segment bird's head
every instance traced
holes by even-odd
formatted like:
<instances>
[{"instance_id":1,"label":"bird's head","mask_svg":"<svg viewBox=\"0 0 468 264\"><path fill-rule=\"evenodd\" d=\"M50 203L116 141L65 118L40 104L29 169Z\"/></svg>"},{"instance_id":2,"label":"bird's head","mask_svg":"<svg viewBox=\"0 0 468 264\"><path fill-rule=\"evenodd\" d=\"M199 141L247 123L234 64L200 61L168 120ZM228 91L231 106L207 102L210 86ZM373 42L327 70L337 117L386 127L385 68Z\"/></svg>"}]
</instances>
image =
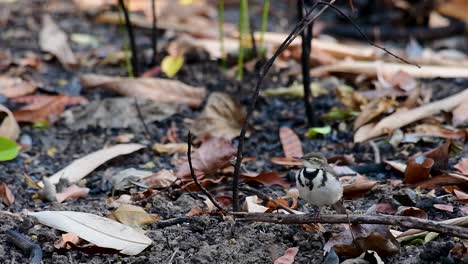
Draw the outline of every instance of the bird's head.
<instances>
[{"instance_id":1,"label":"bird's head","mask_svg":"<svg viewBox=\"0 0 468 264\"><path fill-rule=\"evenodd\" d=\"M317 169L315 168L321 168L327 164L327 160L322 154L318 153L309 153L300 158L302 160L305 167Z\"/></svg>"}]
</instances>

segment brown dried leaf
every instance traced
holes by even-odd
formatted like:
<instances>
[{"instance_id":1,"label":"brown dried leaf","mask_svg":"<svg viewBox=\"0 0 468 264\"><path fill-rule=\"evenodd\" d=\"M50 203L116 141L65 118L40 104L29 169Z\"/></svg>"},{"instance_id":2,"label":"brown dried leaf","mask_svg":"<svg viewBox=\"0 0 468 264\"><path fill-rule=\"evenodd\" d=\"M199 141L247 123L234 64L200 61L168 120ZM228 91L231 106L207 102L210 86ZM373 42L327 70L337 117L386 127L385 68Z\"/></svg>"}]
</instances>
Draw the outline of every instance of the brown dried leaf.
<instances>
[{"instance_id":1,"label":"brown dried leaf","mask_svg":"<svg viewBox=\"0 0 468 264\"><path fill-rule=\"evenodd\" d=\"M348 229L343 231L337 235L333 236L324 246L324 250L329 252L333 246L338 256L344 256L355 257L368 250L372 250L383 256L387 256L399 253L400 245L390 232L387 226L381 225L358 225L354 224ZM349 230L352 230L355 240L354 240Z\"/></svg>"},{"instance_id":2,"label":"brown dried leaf","mask_svg":"<svg viewBox=\"0 0 468 264\"><path fill-rule=\"evenodd\" d=\"M56 194L57 203L58 202L60 203L68 199L86 198L90 190L89 188L84 187L80 187L75 184L73 184L65 189L61 192Z\"/></svg>"},{"instance_id":3,"label":"brown dried leaf","mask_svg":"<svg viewBox=\"0 0 468 264\"><path fill-rule=\"evenodd\" d=\"M302 157L304 154L301 142L299 138L295 132L291 129L287 127L281 127L279 131L279 135L280 139L283 149L286 158Z\"/></svg>"},{"instance_id":4,"label":"brown dried leaf","mask_svg":"<svg viewBox=\"0 0 468 264\"><path fill-rule=\"evenodd\" d=\"M409 159L404 173L404 182L411 184L417 183L428 179L430 174L431 169L434 164L434 160L423 155L420 155Z\"/></svg>"},{"instance_id":5,"label":"brown dried leaf","mask_svg":"<svg viewBox=\"0 0 468 264\"><path fill-rule=\"evenodd\" d=\"M7 138L13 141L16 141L20 133L20 128L13 114L9 109L4 106L0 104L0 111L1 115L6 115L0 125L0 136L6 138Z\"/></svg>"},{"instance_id":6,"label":"brown dried leaf","mask_svg":"<svg viewBox=\"0 0 468 264\"><path fill-rule=\"evenodd\" d=\"M461 201L465 202L463 201L468 201L468 194L460 190L455 189L454 188L453 193L457 198L457 200Z\"/></svg>"},{"instance_id":7,"label":"brown dried leaf","mask_svg":"<svg viewBox=\"0 0 468 264\"><path fill-rule=\"evenodd\" d=\"M468 174L468 158L463 158L453 167L455 168L459 171L464 174Z\"/></svg>"},{"instance_id":8,"label":"brown dried leaf","mask_svg":"<svg viewBox=\"0 0 468 264\"><path fill-rule=\"evenodd\" d=\"M393 109L396 105L395 98L387 98L379 98L374 100L363 106L360 114L357 118L354 123L354 128L355 130L364 125L370 122L384 113L388 112Z\"/></svg>"},{"instance_id":9,"label":"brown dried leaf","mask_svg":"<svg viewBox=\"0 0 468 264\"><path fill-rule=\"evenodd\" d=\"M364 176L358 175L360 176L344 176L339 179L343 186L343 193L346 198L358 197L366 193L372 189L376 186L377 182L370 179Z\"/></svg>"},{"instance_id":10,"label":"brown dried leaf","mask_svg":"<svg viewBox=\"0 0 468 264\"><path fill-rule=\"evenodd\" d=\"M441 175L434 177L424 181L418 183L418 186L424 189L439 189L443 186L448 185L466 185L467 181L463 179L457 178L447 175Z\"/></svg>"},{"instance_id":11,"label":"brown dried leaf","mask_svg":"<svg viewBox=\"0 0 468 264\"><path fill-rule=\"evenodd\" d=\"M38 87L31 82L25 81L20 78L8 77L4 77L0 76L0 95L2 95L8 98L13 98L33 93L37 88Z\"/></svg>"},{"instance_id":12,"label":"brown dried leaf","mask_svg":"<svg viewBox=\"0 0 468 264\"><path fill-rule=\"evenodd\" d=\"M379 213L384 214L388 214L392 215L396 213L397 211L393 205L389 203L378 203L380 204L376 204L375 209L376 212Z\"/></svg>"},{"instance_id":13,"label":"brown dried leaf","mask_svg":"<svg viewBox=\"0 0 468 264\"><path fill-rule=\"evenodd\" d=\"M212 173L219 169L226 167L234 156L236 150L230 141L223 138L213 137L202 143L199 149L195 150L192 155L192 160L193 168L197 177L202 178L202 175ZM179 166L178 164L176 176L180 179L184 181L192 181L188 161L185 157L183 164L182 162Z\"/></svg>"},{"instance_id":14,"label":"brown dried leaf","mask_svg":"<svg viewBox=\"0 0 468 264\"><path fill-rule=\"evenodd\" d=\"M295 257L299 251L299 248L297 247L291 247L293 248L288 248L283 256L280 257L274 261L274 264L293 264L295 259Z\"/></svg>"},{"instance_id":15,"label":"brown dried leaf","mask_svg":"<svg viewBox=\"0 0 468 264\"><path fill-rule=\"evenodd\" d=\"M39 35L39 44L42 50L50 53L57 57L63 66L69 69L77 65L78 62L69 45L68 42L66 33L62 31L54 21L50 15L44 15L42 18L42 28Z\"/></svg>"},{"instance_id":16,"label":"brown dried leaf","mask_svg":"<svg viewBox=\"0 0 468 264\"><path fill-rule=\"evenodd\" d=\"M51 123L55 121L60 114L64 112L66 106L70 105L81 104L85 104L89 101L82 97L63 95L59 95L57 96L25 96L16 98L12 101L24 103L27 102L31 102L30 104L23 107L13 112L14 116L20 122L29 122L34 123L42 121L47 121Z\"/></svg>"},{"instance_id":17,"label":"brown dried leaf","mask_svg":"<svg viewBox=\"0 0 468 264\"><path fill-rule=\"evenodd\" d=\"M426 134L429 136L433 136L451 139L464 141L466 137L466 133L464 130L460 129L449 129L434 125L422 124L423 125L419 125L414 128L416 133L421 134Z\"/></svg>"},{"instance_id":18,"label":"brown dried leaf","mask_svg":"<svg viewBox=\"0 0 468 264\"><path fill-rule=\"evenodd\" d=\"M452 205L442 204L433 204L434 208L445 211L449 212L453 212L454 211L454 207Z\"/></svg>"},{"instance_id":19,"label":"brown dried leaf","mask_svg":"<svg viewBox=\"0 0 468 264\"><path fill-rule=\"evenodd\" d=\"M410 91L417 87L418 83L415 78L410 75L404 71L400 70L387 79L388 82L395 87L400 89L406 92Z\"/></svg>"},{"instance_id":20,"label":"brown dried leaf","mask_svg":"<svg viewBox=\"0 0 468 264\"><path fill-rule=\"evenodd\" d=\"M280 157L274 157L269 160L272 162L272 163L284 166L302 166L303 164L303 162L299 160L294 158Z\"/></svg>"},{"instance_id":21,"label":"brown dried leaf","mask_svg":"<svg viewBox=\"0 0 468 264\"><path fill-rule=\"evenodd\" d=\"M272 171L272 172L250 173L241 173L241 176L243 180L247 183L251 183L253 182L262 184L266 186L279 185L288 188L290 187L290 183L283 177L277 172Z\"/></svg>"},{"instance_id":22,"label":"brown dried leaf","mask_svg":"<svg viewBox=\"0 0 468 264\"><path fill-rule=\"evenodd\" d=\"M452 143L450 139L449 139L442 144L435 148L431 150L424 153L426 157L431 158L434 160L434 164L432 168L432 170L444 170L448 169L448 163L450 151Z\"/></svg>"},{"instance_id":23,"label":"brown dried leaf","mask_svg":"<svg viewBox=\"0 0 468 264\"><path fill-rule=\"evenodd\" d=\"M62 234L59 240L54 243L54 247L57 249L63 249L61 248L70 249L72 248L66 244L71 243L77 246L81 241L81 240L76 234L70 233L64 233L66 234Z\"/></svg>"},{"instance_id":24,"label":"brown dried leaf","mask_svg":"<svg viewBox=\"0 0 468 264\"><path fill-rule=\"evenodd\" d=\"M112 213L107 217L126 225L133 226L149 225L159 220L161 218L157 215L149 214L141 207L128 204L122 204Z\"/></svg>"},{"instance_id":25,"label":"brown dried leaf","mask_svg":"<svg viewBox=\"0 0 468 264\"><path fill-rule=\"evenodd\" d=\"M206 88L194 87L183 83L179 81L157 78L134 78L112 77L103 75L89 74L85 74L80 76L80 79L82 86L89 89L98 87L111 90L115 92L126 96L140 98L146 98L158 102L184 104L197 108L199 107L206 94Z\"/></svg>"},{"instance_id":26,"label":"brown dried leaf","mask_svg":"<svg viewBox=\"0 0 468 264\"><path fill-rule=\"evenodd\" d=\"M424 219L428 219L428 214L423 210L419 208L415 207L400 206L397 211L396 214L396 215L403 216L407 216L419 218Z\"/></svg>"},{"instance_id":27,"label":"brown dried leaf","mask_svg":"<svg viewBox=\"0 0 468 264\"><path fill-rule=\"evenodd\" d=\"M14 203L15 199L14 195L13 194L6 183L1 183L0 186L0 198L3 202L5 205L10 206Z\"/></svg>"},{"instance_id":28,"label":"brown dried leaf","mask_svg":"<svg viewBox=\"0 0 468 264\"><path fill-rule=\"evenodd\" d=\"M158 172L142 179L141 181L148 185L151 188L163 188L171 186L177 179L177 178L172 171L164 169L163 169Z\"/></svg>"},{"instance_id":29,"label":"brown dried leaf","mask_svg":"<svg viewBox=\"0 0 468 264\"><path fill-rule=\"evenodd\" d=\"M205 136L222 137L231 140L239 136L242 126L246 116L246 112L244 108L235 98L223 93L215 92L210 95L203 111L196 119L192 121L190 130L196 135L200 137Z\"/></svg>"}]
</instances>

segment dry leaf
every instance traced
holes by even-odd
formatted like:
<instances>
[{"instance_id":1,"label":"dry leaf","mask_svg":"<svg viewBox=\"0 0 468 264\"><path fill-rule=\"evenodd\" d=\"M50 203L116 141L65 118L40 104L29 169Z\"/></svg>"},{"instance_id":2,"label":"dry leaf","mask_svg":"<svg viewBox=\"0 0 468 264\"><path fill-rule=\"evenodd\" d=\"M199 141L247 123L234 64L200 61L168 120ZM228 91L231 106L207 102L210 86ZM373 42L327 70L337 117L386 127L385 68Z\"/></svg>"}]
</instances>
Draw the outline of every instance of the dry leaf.
<instances>
[{"instance_id":1,"label":"dry leaf","mask_svg":"<svg viewBox=\"0 0 468 264\"><path fill-rule=\"evenodd\" d=\"M434 208L445 211L453 213L452 212L454 211L454 207L452 205L442 204L433 204Z\"/></svg>"},{"instance_id":2,"label":"dry leaf","mask_svg":"<svg viewBox=\"0 0 468 264\"><path fill-rule=\"evenodd\" d=\"M8 98L13 98L33 93L37 88L38 87L31 82L25 81L20 78L10 77L4 77L0 76L0 95L2 95Z\"/></svg>"},{"instance_id":3,"label":"dry leaf","mask_svg":"<svg viewBox=\"0 0 468 264\"><path fill-rule=\"evenodd\" d=\"M464 174L468 174L468 158L463 158L453 167L455 168L459 171Z\"/></svg>"},{"instance_id":4,"label":"dry leaf","mask_svg":"<svg viewBox=\"0 0 468 264\"><path fill-rule=\"evenodd\" d=\"M89 188L84 187L80 187L74 184L65 189L61 192L56 194L57 203L58 202L60 203L68 199L86 198L90 190Z\"/></svg>"},{"instance_id":5,"label":"dry leaf","mask_svg":"<svg viewBox=\"0 0 468 264\"><path fill-rule=\"evenodd\" d=\"M107 217L111 219L119 222L126 225L134 227L138 227L142 225L147 225L151 224L160 219L160 217L156 215L149 214L141 207L128 204L122 204L113 212L109 215Z\"/></svg>"},{"instance_id":6,"label":"dry leaf","mask_svg":"<svg viewBox=\"0 0 468 264\"><path fill-rule=\"evenodd\" d=\"M236 150L229 140L223 138L213 137L202 143L199 149L195 150L192 155L192 160L193 168L197 177L201 177L201 175L212 173L219 169L226 167L234 156ZM180 179L184 181L192 181L188 161L185 159L183 163L178 166L176 176Z\"/></svg>"},{"instance_id":7,"label":"dry leaf","mask_svg":"<svg viewBox=\"0 0 468 264\"><path fill-rule=\"evenodd\" d=\"M448 163L450 151L452 143L450 139L433 149L426 152L423 154L427 157L433 159L434 163L433 167L432 165L432 170L444 170L448 169Z\"/></svg>"},{"instance_id":8,"label":"dry leaf","mask_svg":"<svg viewBox=\"0 0 468 264\"><path fill-rule=\"evenodd\" d=\"M183 83L179 81L157 78L134 78L112 77L103 75L89 74L85 74L80 76L81 85L86 88L101 88L108 89L120 94L131 97L150 99L156 102L186 104L192 107L199 107L206 94L206 88L194 87Z\"/></svg>"},{"instance_id":9,"label":"dry leaf","mask_svg":"<svg viewBox=\"0 0 468 264\"><path fill-rule=\"evenodd\" d=\"M266 212L269 208L258 204L259 202L259 200L257 196L255 195L253 196L249 196L245 198L244 207L245 211L249 212L250 213L262 213Z\"/></svg>"},{"instance_id":10,"label":"dry leaf","mask_svg":"<svg viewBox=\"0 0 468 264\"><path fill-rule=\"evenodd\" d=\"M355 130L364 125L370 122L381 115L381 114L386 113L393 109L397 103L394 98L384 98L375 99L367 104L363 106L361 112L357 118L354 123L354 128Z\"/></svg>"},{"instance_id":11,"label":"dry leaf","mask_svg":"<svg viewBox=\"0 0 468 264\"><path fill-rule=\"evenodd\" d=\"M468 101L466 101L462 103L452 111L452 125L456 127L460 127L468 125Z\"/></svg>"},{"instance_id":12,"label":"dry leaf","mask_svg":"<svg viewBox=\"0 0 468 264\"><path fill-rule=\"evenodd\" d=\"M279 131L279 135L283 150L285 154L285 157L290 158L294 158L294 157L298 158L303 156L304 155L301 142L299 138L295 132L291 129L287 127L281 127Z\"/></svg>"},{"instance_id":13,"label":"dry leaf","mask_svg":"<svg viewBox=\"0 0 468 264\"><path fill-rule=\"evenodd\" d=\"M152 240L140 232L136 231L130 227L107 218L87 213L68 211L43 211L41 212L28 212L29 215L37 218L40 223L63 231L73 233L81 238L94 244L100 247L116 249L120 251L120 253L128 255L137 255L152 243Z\"/></svg>"},{"instance_id":14,"label":"dry leaf","mask_svg":"<svg viewBox=\"0 0 468 264\"><path fill-rule=\"evenodd\" d=\"M153 150L161 154L168 154L183 153L187 153L188 147L189 146L185 143L167 143L165 144L155 143L152 147Z\"/></svg>"},{"instance_id":15,"label":"dry leaf","mask_svg":"<svg viewBox=\"0 0 468 264\"><path fill-rule=\"evenodd\" d=\"M376 181L371 180L364 176L359 175L357 176L344 176L339 178L339 179L343 186L343 193L345 197L355 197L360 196L366 193L375 187L377 183ZM334 167L335 171L337 172L336 167ZM346 167L344 166L339 166L342 167Z\"/></svg>"},{"instance_id":16,"label":"dry leaf","mask_svg":"<svg viewBox=\"0 0 468 264\"><path fill-rule=\"evenodd\" d=\"M451 139L464 141L466 137L466 133L464 130L460 129L450 129L444 128L436 125L420 124L422 125L417 125L414 129L416 133L421 134L423 135L421 136L433 136Z\"/></svg>"},{"instance_id":17,"label":"dry leaf","mask_svg":"<svg viewBox=\"0 0 468 264\"><path fill-rule=\"evenodd\" d=\"M140 180L153 174L151 171L141 170L140 170L133 168L130 168L119 171L118 173L111 172L112 174L110 181L113 187L113 190L124 190L129 187L134 186L134 182L139 182Z\"/></svg>"},{"instance_id":18,"label":"dry leaf","mask_svg":"<svg viewBox=\"0 0 468 264\"><path fill-rule=\"evenodd\" d=\"M430 172L434 164L434 160L423 155L419 155L418 157L412 158L409 159L404 174L404 182L407 183L412 184L420 182L428 179L429 177Z\"/></svg>"},{"instance_id":19,"label":"dry leaf","mask_svg":"<svg viewBox=\"0 0 468 264\"><path fill-rule=\"evenodd\" d=\"M72 162L71 164L48 178L54 184L58 183L60 179L65 179L69 181L67 182L73 183L77 182L86 176L95 169L101 165L109 160L121 155L126 155L141 149L146 146L139 144L120 144L108 148L96 151Z\"/></svg>"},{"instance_id":20,"label":"dry leaf","mask_svg":"<svg viewBox=\"0 0 468 264\"><path fill-rule=\"evenodd\" d=\"M279 185L286 188L289 188L291 184L283 177L277 172L272 171L272 172L250 173L241 173L241 176L243 180L247 183L251 183L253 182L262 184L266 186Z\"/></svg>"},{"instance_id":21,"label":"dry leaf","mask_svg":"<svg viewBox=\"0 0 468 264\"><path fill-rule=\"evenodd\" d=\"M378 213L384 214L388 214L392 215L396 213L397 211L395 207L392 204L388 203L380 203L375 205L375 211Z\"/></svg>"},{"instance_id":22,"label":"dry leaf","mask_svg":"<svg viewBox=\"0 0 468 264\"><path fill-rule=\"evenodd\" d=\"M288 248L283 256L280 257L274 261L274 264L293 264L294 262L295 257L297 254L299 250L299 248L297 247L291 247L293 248Z\"/></svg>"},{"instance_id":23,"label":"dry leaf","mask_svg":"<svg viewBox=\"0 0 468 264\"><path fill-rule=\"evenodd\" d=\"M284 166L302 166L303 164L303 162L295 158L279 157L274 157L269 160L272 162L272 163Z\"/></svg>"},{"instance_id":24,"label":"dry leaf","mask_svg":"<svg viewBox=\"0 0 468 264\"><path fill-rule=\"evenodd\" d=\"M453 192L455 196L456 196L458 201L463 202L464 202L468 201L468 194L460 190L454 189Z\"/></svg>"},{"instance_id":25,"label":"dry leaf","mask_svg":"<svg viewBox=\"0 0 468 264\"><path fill-rule=\"evenodd\" d=\"M390 232L387 226L382 225L354 224L351 227L334 236L328 241L324 247L324 250L328 252L333 248L339 256L348 256L355 257L368 250L372 250L383 256L387 256L399 253L400 247L399 243ZM350 232L350 229L353 233L355 239L353 242L353 237Z\"/></svg>"},{"instance_id":26,"label":"dry leaf","mask_svg":"<svg viewBox=\"0 0 468 264\"><path fill-rule=\"evenodd\" d=\"M66 106L71 105L82 104L86 104L88 101L84 97L63 95L56 96L25 96L16 98L12 101L19 103L31 103L13 112L16 119L20 122L29 122L34 123L42 121L47 121L50 123L54 122L58 117L58 116L64 112Z\"/></svg>"},{"instance_id":27,"label":"dry leaf","mask_svg":"<svg viewBox=\"0 0 468 264\"><path fill-rule=\"evenodd\" d=\"M395 74L394 74L389 78L388 79L388 83L394 86L395 87L400 89L406 92L410 91L416 88L418 84L418 83L414 78L407 73L403 71L399 71Z\"/></svg>"},{"instance_id":28,"label":"dry leaf","mask_svg":"<svg viewBox=\"0 0 468 264\"><path fill-rule=\"evenodd\" d=\"M75 245L78 245L81 241L81 239L76 235L72 233L65 233L67 234L62 234L59 240L54 243L54 247L57 249L63 249L61 248L69 249L71 248L67 245L67 243L71 243Z\"/></svg>"},{"instance_id":29,"label":"dry leaf","mask_svg":"<svg viewBox=\"0 0 468 264\"><path fill-rule=\"evenodd\" d=\"M441 100L434 102L409 110L400 109L393 114L381 120L376 124L370 124L363 126L357 130L354 136L354 142L362 142L367 140L384 134L389 131L391 131L427 117L435 115L442 111L450 111L462 103L468 100L468 89L461 92Z\"/></svg>"},{"instance_id":30,"label":"dry leaf","mask_svg":"<svg viewBox=\"0 0 468 264\"><path fill-rule=\"evenodd\" d=\"M396 215L401 216L407 216L419 218L424 219L428 219L428 214L423 210L419 208L415 207L400 206L397 211L396 214Z\"/></svg>"},{"instance_id":31,"label":"dry leaf","mask_svg":"<svg viewBox=\"0 0 468 264\"><path fill-rule=\"evenodd\" d=\"M78 62L70 47L68 43L67 36L58 26L53 20L50 15L43 15L42 20L42 28L39 34L39 44L42 50L50 53L57 57L61 64L68 69L78 64Z\"/></svg>"},{"instance_id":32,"label":"dry leaf","mask_svg":"<svg viewBox=\"0 0 468 264\"><path fill-rule=\"evenodd\" d=\"M20 133L20 128L13 114L9 109L4 106L0 104L0 112L2 112L2 115L6 115L0 125L0 137L3 137L9 139L13 141L16 141Z\"/></svg>"},{"instance_id":33,"label":"dry leaf","mask_svg":"<svg viewBox=\"0 0 468 264\"><path fill-rule=\"evenodd\" d=\"M10 206L14 203L15 199L14 195L13 194L6 183L1 183L0 186L0 198L3 202L5 205Z\"/></svg>"},{"instance_id":34,"label":"dry leaf","mask_svg":"<svg viewBox=\"0 0 468 264\"><path fill-rule=\"evenodd\" d=\"M171 186L178 179L172 171L164 169L163 169L158 172L142 179L141 181L148 185L151 188L163 188Z\"/></svg>"},{"instance_id":35,"label":"dry leaf","mask_svg":"<svg viewBox=\"0 0 468 264\"><path fill-rule=\"evenodd\" d=\"M226 94L217 92L213 92L209 97L205 107L201 115L199 116L192 122L190 130L196 135L200 137L205 136L222 137L231 140L239 136L246 115L246 111L236 99Z\"/></svg>"}]
</instances>

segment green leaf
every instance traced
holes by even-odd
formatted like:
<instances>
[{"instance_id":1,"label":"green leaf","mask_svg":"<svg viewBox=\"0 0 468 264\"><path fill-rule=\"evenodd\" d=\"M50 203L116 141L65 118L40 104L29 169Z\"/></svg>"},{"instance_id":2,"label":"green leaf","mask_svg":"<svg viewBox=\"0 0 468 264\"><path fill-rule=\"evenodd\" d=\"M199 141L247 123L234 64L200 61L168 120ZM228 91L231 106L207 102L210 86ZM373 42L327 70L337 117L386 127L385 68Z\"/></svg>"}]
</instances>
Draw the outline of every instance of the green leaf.
<instances>
[{"instance_id":1,"label":"green leaf","mask_svg":"<svg viewBox=\"0 0 468 264\"><path fill-rule=\"evenodd\" d=\"M10 140L6 138L0 137L0 161L8 161L14 159L19 153L20 148L15 142Z\"/></svg>"},{"instance_id":2,"label":"green leaf","mask_svg":"<svg viewBox=\"0 0 468 264\"><path fill-rule=\"evenodd\" d=\"M317 127L309 128L308 133L307 131L307 135L309 138L313 138L315 137L319 134L324 135L330 133L332 130L330 126L327 126L323 127Z\"/></svg>"},{"instance_id":3,"label":"green leaf","mask_svg":"<svg viewBox=\"0 0 468 264\"><path fill-rule=\"evenodd\" d=\"M358 112L348 110L344 110L334 107L327 113L323 115L323 119L324 118L328 120L345 120L349 118L358 116Z\"/></svg>"},{"instance_id":4,"label":"green leaf","mask_svg":"<svg viewBox=\"0 0 468 264\"><path fill-rule=\"evenodd\" d=\"M176 73L180 70L184 63L184 59L183 56L167 56L162 60L161 64L161 68L164 73L169 77L171 78L176 75Z\"/></svg>"},{"instance_id":5,"label":"green leaf","mask_svg":"<svg viewBox=\"0 0 468 264\"><path fill-rule=\"evenodd\" d=\"M46 129L50 126L49 125L48 121L44 121L46 120L42 121L38 121L33 124L33 127L39 129Z\"/></svg>"}]
</instances>

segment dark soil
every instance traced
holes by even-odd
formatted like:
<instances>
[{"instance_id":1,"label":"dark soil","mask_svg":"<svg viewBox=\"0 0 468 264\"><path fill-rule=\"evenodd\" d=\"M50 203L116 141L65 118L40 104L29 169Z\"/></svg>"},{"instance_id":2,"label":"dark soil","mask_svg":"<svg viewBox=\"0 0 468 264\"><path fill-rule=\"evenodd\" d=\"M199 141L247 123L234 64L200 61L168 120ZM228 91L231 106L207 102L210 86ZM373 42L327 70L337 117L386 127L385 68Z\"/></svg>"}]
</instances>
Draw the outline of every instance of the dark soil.
<instances>
[{"instance_id":1,"label":"dark soil","mask_svg":"<svg viewBox=\"0 0 468 264\"><path fill-rule=\"evenodd\" d=\"M307 232L299 226L278 225L259 223L236 223L228 218L199 217L187 223L160 228L155 224L147 228L147 235L153 240L153 244L137 256L128 256L116 254L88 254L77 251L58 251L53 246L62 232L38 224L30 217L21 222L9 216L2 215L0 219L0 263L28 263L28 256L5 240L5 230L17 229L39 244L44 252L44 263L270 263L290 247L300 247L295 263L321 263L324 254L322 243L318 235ZM18 213L25 209L32 211L53 210L68 210L92 213L104 216L114 210L107 206L106 199L111 196L111 186L102 183L103 176L108 168L142 168L149 162L156 164L154 170L165 168L174 169L170 162L171 156L157 154L148 148L133 154L114 159L101 166L86 178L86 186L92 190L88 198L65 202L61 204L37 201L31 198L35 191L24 183L24 173L36 180L49 176L61 169L77 158L114 143L117 135L131 133L136 135L132 142L149 144L160 141L173 123L178 129L179 137L182 141L186 138L187 129L183 119L196 117L201 110L186 110L165 120L148 124L152 139L147 140L141 127L122 129L91 128L78 131L72 130L61 120L49 128L41 129L26 125L22 127L22 134L32 137L32 148L24 152L13 161L0 163L0 182L6 182L15 194L16 200L10 208L0 203L0 209ZM246 156L257 157L255 167L258 172L272 170L286 172L284 168L269 162L270 158L284 156L277 132L281 126L290 126L300 135L305 152L319 151L328 156L340 154L353 154L358 165L372 163L374 159L372 148L367 144L352 144L352 122L347 122L347 127L324 137L312 140L303 138L307 128L304 122L304 109L301 99L276 98L260 98L251 121L254 130L247 142ZM7 7L13 9L9 22L0 26L0 52L8 51L12 57L21 57L29 50L41 55L37 43L37 32L41 14L47 12L46 1L24 1ZM226 76L217 62L205 60L205 54L193 54L176 78L188 84L205 86L210 92L223 91L237 96L245 106L249 101L255 82L255 73L248 73L243 82L234 81ZM85 72L120 75L126 75L124 67L97 66L85 68L72 72L67 72L55 61L48 61L41 72L28 71L23 74L43 83L42 93L53 92L84 95L90 100L96 100L117 95L97 90L81 90L78 79L79 74ZM63 30L68 33L78 32L92 34L100 38L102 49L109 47L119 48L121 33L115 26L94 23L91 19L73 9L73 5L65 5L72 9L55 10L52 14ZM457 263L447 255L456 241L452 238L442 236L435 241L420 246L403 246L399 255L385 258L386 263ZM167 190L160 192L145 205L147 212L159 214L163 219L182 217L194 206L204 206L201 202L190 195L176 190ZM367 193L364 197L346 201L346 206L356 213L363 213L373 204L390 197L400 189L386 186ZM465 89L467 82L458 80L433 80L426 83L434 90L433 101ZM432 208L433 200L418 194L417 205L429 213L429 219L446 219L465 215L456 208L454 214ZM316 99L317 117L339 104L333 91ZM295 80L282 72L270 73L265 83L265 89L289 85ZM378 141L383 159L403 159L401 152L384 141ZM383 185L387 179L402 177L390 169L367 174L371 178L379 180ZM441 142L431 144L411 145L410 154L430 149ZM149 42L144 33L137 30L139 47L148 47ZM273 192L283 195L284 189L276 187L262 187L263 192ZM83 55L90 51L77 46L71 47ZM446 197L436 203L458 204ZM52 148L57 148L57 153L50 157L47 152ZM15 36L4 32L25 32ZM451 157L451 165L461 156ZM298 210L309 211L308 207L302 206ZM461 155L467 156L466 146ZM327 230L338 228L326 225ZM67 80L62 85L61 79Z\"/></svg>"}]
</instances>

